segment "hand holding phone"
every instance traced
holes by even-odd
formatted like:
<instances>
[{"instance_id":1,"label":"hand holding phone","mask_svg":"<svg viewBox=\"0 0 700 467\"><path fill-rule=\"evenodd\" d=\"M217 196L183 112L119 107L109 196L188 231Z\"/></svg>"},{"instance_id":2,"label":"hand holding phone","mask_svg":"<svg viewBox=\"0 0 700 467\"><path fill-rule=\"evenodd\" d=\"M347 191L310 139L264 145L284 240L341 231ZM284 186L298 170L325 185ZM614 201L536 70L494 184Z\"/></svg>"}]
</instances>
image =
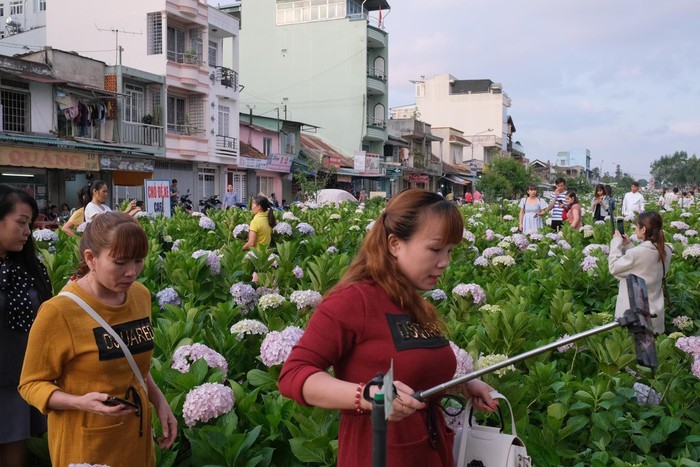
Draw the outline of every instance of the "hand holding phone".
<instances>
[{"instance_id":1,"label":"hand holding phone","mask_svg":"<svg viewBox=\"0 0 700 467\"><path fill-rule=\"evenodd\" d=\"M110 396L105 400L101 402L105 405L112 406L123 405L130 408L138 409L138 406L134 403L125 399L115 396Z\"/></svg>"},{"instance_id":2,"label":"hand holding phone","mask_svg":"<svg viewBox=\"0 0 700 467\"><path fill-rule=\"evenodd\" d=\"M617 230L619 231L620 235L624 237L625 235L624 219L617 219Z\"/></svg>"}]
</instances>

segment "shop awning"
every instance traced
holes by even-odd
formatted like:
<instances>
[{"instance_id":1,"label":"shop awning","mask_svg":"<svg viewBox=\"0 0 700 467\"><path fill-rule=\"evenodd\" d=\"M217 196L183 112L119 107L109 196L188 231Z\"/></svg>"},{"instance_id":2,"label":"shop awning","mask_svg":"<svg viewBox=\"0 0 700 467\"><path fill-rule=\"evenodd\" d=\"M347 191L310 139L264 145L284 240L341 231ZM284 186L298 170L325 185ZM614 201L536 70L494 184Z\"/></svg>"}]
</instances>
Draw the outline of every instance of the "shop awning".
<instances>
[{"instance_id":1,"label":"shop awning","mask_svg":"<svg viewBox=\"0 0 700 467\"><path fill-rule=\"evenodd\" d=\"M63 149L79 149L97 151L108 151L149 155L154 154L145 153L139 148L109 144L102 144L96 141L91 143L74 140L67 140L44 136L24 135L0 133L0 142L12 142L55 147Z\"/></svg>"},{"instance_id":2,"label":"shop awning","mask_svg":"<svg viewBox=\"0 0 700 467\"><path fill-rule=\"evenodd\" d=\"M449 174L451 175L447 175L444 177L453 183L454 183L462 185L470 184L471 182L472 181L468 179L457 175L453 175Z\"/></svg>"}]
</instances>

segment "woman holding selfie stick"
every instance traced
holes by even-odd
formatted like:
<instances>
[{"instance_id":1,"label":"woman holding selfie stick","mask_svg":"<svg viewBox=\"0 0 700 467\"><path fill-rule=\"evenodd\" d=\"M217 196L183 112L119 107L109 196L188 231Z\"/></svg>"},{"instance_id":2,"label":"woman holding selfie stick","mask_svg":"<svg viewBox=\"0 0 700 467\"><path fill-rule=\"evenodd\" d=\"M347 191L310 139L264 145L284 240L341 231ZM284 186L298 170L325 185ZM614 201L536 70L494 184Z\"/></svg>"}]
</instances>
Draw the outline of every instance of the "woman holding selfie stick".
<instances>
[{"instance_id":1,"label":"woman holding selfie stick","mask_svg":"<svg viewBox=\"0 0 700 467\"><path fill-rule=\"evenodd\" d=\"M148 248L148 240L138 221L120 211L98 215L85 229L80 244L79 278L67 285L62 293L42 305L30 335L19 388L21 396L48 416L49 432L49 449L53 465L64 466L74 463L106 464L112 467L155 466L155 458L151 430L152 404L162 425L162 435L157 440L161 448L171 447L177 433L177 422L166 400L150 375L150 364L154 346L150 312L151 308L150 292L136 280L143 267ZM118 343L125 342L126 350Z\"/></svg>"},{"instance_id":2,"label":"woman holding selfie stick","mask_svg":"<svg viewBox=\"0 0 700 467\"><path fill-rule=\"evenodd\" d=\"M619 291L616 304L615 316L620 318L629 307L629 301L626 278L630 273L645 279L648 292L649 306L652 317L652 327L656 334L663 333L665 329L664 322L664 295L662 286L670 264L672 250L669 245L665 245L662 217L656 212L650 211L640 213L635 222L635 234L642 243L634 247L627 235L622 235L620 231L616 230L610 245L610 253L608 259L610 273L620 280Z\"/></svg>"}]
</instances>

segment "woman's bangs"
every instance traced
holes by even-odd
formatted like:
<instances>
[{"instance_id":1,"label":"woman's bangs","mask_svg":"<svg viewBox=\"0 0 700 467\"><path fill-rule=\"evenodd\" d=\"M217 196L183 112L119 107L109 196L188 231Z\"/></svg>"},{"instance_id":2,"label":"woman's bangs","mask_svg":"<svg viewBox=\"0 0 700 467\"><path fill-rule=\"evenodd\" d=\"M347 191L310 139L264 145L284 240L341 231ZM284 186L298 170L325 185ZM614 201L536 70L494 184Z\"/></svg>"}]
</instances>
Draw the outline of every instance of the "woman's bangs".
<instances>
[{"instance_id":1,"label":"woman's bangs","mask_svg":"<svg viewBox=\"0 0 700 467\"><path fill-rule=\"evenodd\" d=\"M122 260L137 259L141 259L146 257L148 252L148 238L140 225L135 222L124 222L116 227L113 232L113 240L110 252L110 256L116 259Z\"/></svg>"}]
</instances>

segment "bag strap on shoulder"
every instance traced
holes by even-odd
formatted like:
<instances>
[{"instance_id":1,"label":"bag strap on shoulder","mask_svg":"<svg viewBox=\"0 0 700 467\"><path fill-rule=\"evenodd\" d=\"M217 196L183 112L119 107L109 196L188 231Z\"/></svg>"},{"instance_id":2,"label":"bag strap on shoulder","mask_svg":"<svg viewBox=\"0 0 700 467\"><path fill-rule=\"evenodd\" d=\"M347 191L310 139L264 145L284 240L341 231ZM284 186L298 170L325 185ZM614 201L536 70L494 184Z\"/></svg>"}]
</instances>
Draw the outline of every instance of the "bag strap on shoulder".
<instances>
[{"instance_id":1,"label":"bag strap on shoulder","mask_svg":"<svg viewBox=\"0 0 700 467\"><path fill-rule=\"evenodd\" d=\"M71 292L62 291L58 294L66 297L72 300L82 308L89 315L104 329L105 329L118 344L129 364L134 374L147 395L149 393L144 379L130 351L127 346L118 334L114 330L90 305L77 295Z\"/></svg>"}]
</instances>

